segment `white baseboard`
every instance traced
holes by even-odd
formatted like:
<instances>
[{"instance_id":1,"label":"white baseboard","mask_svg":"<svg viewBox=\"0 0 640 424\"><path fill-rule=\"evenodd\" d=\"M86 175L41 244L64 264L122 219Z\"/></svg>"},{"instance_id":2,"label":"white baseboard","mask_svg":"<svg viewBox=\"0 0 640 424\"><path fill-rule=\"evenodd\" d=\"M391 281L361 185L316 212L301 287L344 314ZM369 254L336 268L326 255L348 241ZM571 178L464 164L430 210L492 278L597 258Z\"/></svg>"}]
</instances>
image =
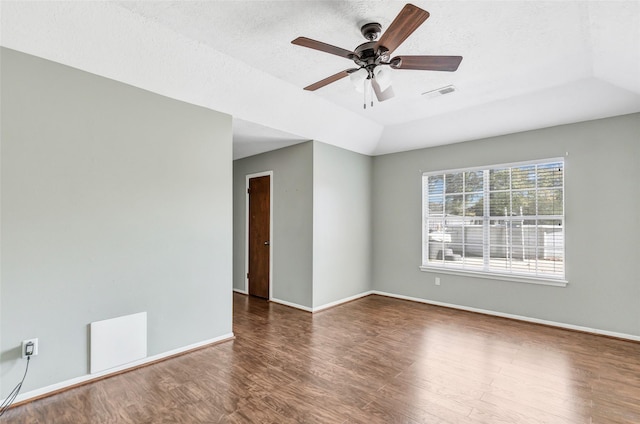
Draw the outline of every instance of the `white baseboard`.
<instances>
[{"instance_id":1,"label":"white baseboard","mask_svg":"<svg viewBox=\"0 0 640 424\"><path fill-rule=\"evenodd\" d=\"M313 308L312 308L295 303L283 300L276 298L272 298L268 301L280 304L286 306L294 308L308 312L314 312ZM248 292L237 289L234 288L233 291L239 293L246 295L248 295Z\"/></svg>"},{"instance_id":2,"label":"white baseboard","mask_svg":"<svg viewBox=\"0 0 640 424\"><path fill-rule=\"evenodd\" d=\"M309 307L290 302L275 298L270 299L272 302L299 309L304 311L313 313L317 312L345 303L367 296L372 294L375 292L369 291L358 294L332 302L316 307L311 308Z\"/></svg>"},{"instance_id":3,"label":"white baseboard","mask_svg":"<svg viewBox=\"0 0 640 424\"><path fill-rule=\"evenodd\" d=\"M451 304L442 302L407 296L374 290L370 294L374 294L395 298L439 306L489 315L517 320L556 327L594 334L636 341L640 341L640 336L615 332L587 327L540 319L482 309Z\"/></svg>"},{"instance_id":4,"label":"white baseboard","mask_svg":"<svg viewBox=\"0 0 640 424\"><path fill-rule=\"evenodd\" d=\"M369 291L358 294L342 299L332 302L316 307L312 308L312 312L318 312L335 306L355 300L360 298L365 297L374 293L373 291Z\"/></svg>"},{"instance_id":5,"label":"white baseboard","mask_svg":"<svg viewBox=\"0 0 640 424\"><path fill-rule=\"evenodd\" d=\"M308 312L313 312L313 309L306 306L301 305L283 300L275 298L272 298L268 301L299 309ZM248 293L249 292L238 289L236 289L234 287L233 291L241 294L248 295Z\"/></svg>"},{"instance_id":6,"label":"white baseboard","mask_svg":"<svg viewBox=\"0 0 640 424\"><path fill-rule=\"evenodd\" d=\"M290 302L282 300L275 298L271 298L270 301L276 303L302 310L308 312L313 312L313 309L309 307Z\"/></svg>"},{"instance_id":7,"label":"white baseboard","mask_svg":"<svg viewBox=\"0 0 640 424\"><path fill-rule=\"evenodd\" d=\"M63 389L106 377L110 375L115 374L153 362L195 349L211 344L233 339L235 334L229 333L218 337L203 341L179 348L159 354L151 356L120 366L92 374L88 374L44 387L27 392L17 396L15 403L19 403L34 398L46 396L47 394L59 391Z\"/></svg>"}]
</instances>

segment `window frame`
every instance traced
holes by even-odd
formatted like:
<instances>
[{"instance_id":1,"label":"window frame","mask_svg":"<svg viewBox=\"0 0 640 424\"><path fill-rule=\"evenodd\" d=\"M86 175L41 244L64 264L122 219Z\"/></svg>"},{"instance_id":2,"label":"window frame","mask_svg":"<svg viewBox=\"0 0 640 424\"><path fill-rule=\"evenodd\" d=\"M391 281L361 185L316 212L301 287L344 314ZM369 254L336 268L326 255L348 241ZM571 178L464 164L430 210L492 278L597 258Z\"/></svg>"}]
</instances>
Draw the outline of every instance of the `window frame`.
<instances>
[{"instance_id":1,"label":"window frame","mask_svg":"<svg viewBox=\"0 0 640 424\"><path fill-rule=\"evenodd\" d=\"M541 159L453 169L426 171L421 173L421 201L422 209L421 229L422 246L421 265L419 269L426 272L470 276L482 278L565 287L568 283L566 276L566 241L567 237L565 191L566 162L564 157ZM485 180L492 170L562 163L562 183L559 187L562 191L562 215L539 215L538 202L536 202L536 215L526 215L537 220L560 220L563 229L562 234L562 275L557 277L549 274L540 274L537 270L533 273L515 270L510 266L508 271L502 272L490 268L490 264L487 259L490 255L490 233L491 221L495 221L497 217L490 215L490 202L485 200L490 199L490 180ZM482 220L482 240L483 260L482 269L471 269L445 262L434 262L429 259L429 220L428 208L429 196L428 177L439 175L444 177L448 174L477 172L483 170L483 215L476 220ZM511 216L504 216L503 221L515 221L516 219ZM446 194L443 190L442 196L443 208L446 203ZM535 191L539 193L538 179L536 179ZM511 186L507 192L511 193L518 190ZM460 195L467 196L464 188ZM464 227L465 216L461 217ZM463 240L463 246L469 245ZM536 267L538 263L536 259Z\"/></svg>"}]
</instances>

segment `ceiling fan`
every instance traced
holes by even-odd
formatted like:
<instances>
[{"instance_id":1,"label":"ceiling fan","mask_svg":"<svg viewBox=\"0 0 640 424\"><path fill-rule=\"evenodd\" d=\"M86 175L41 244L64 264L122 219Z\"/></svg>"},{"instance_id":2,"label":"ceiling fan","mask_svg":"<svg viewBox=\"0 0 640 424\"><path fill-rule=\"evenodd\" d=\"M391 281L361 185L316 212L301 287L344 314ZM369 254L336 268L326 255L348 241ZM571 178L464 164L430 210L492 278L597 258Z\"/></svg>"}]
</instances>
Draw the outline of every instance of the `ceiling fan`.
<instances>
[{"instance_id":1,"label":"ceiling fan","mask_svg":"<svg viewBox=\"0 0 640 424\"><path fill-rule=\"evenodd\" d=\"M348 76L358 89L362 87L365 97L365 109L367 101L367 88L374 91L378 101L384 101L394 96L389 71L384 69L385 65L393 69L406 70L456 71L462 60L462 56L397 56L390 59L391 53L395 50L429 17L429 12L407 3L379 39L382 28L380 24L374 22L365 24L361 28L361 33L368 41L358 46L352 51L304 37L299 37L292 41L292 44L314 49L346 58L353 61L358 67L344 70L308 86L303 90L314 91L336 81ZM371 106L373 101L371 94Z\"/></svg>"}]
</instances>

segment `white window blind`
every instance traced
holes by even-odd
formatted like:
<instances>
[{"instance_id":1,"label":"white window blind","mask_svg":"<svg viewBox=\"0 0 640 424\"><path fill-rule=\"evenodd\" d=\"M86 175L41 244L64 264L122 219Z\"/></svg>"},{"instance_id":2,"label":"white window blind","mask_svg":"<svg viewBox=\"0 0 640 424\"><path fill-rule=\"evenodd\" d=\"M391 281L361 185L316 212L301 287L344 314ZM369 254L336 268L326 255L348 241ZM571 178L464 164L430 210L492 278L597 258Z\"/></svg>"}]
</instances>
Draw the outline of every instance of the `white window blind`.
<instances>
[{"instance_id":1,"label":"white window blind","mask_svg":"<svg viewBox=\"0 0 640 424\"><path fill-rule=\"evenodd\" d=\"M456 270L563 280L565 276L564 224L564 163L562 158L540 162L533 162L449 171L423 173L423 267L443 268Z\"/></svg>"}]
</instances>

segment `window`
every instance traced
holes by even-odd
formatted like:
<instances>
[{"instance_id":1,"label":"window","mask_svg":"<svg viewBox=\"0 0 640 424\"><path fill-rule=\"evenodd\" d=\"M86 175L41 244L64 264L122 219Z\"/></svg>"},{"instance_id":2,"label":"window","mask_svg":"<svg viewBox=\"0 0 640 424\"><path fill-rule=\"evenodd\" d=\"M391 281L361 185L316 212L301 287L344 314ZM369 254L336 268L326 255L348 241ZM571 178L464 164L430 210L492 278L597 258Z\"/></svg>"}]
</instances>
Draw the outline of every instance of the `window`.
<instances>
[{"instance_id":1,"label":"window","mask_svg":"<svg viewBox=\"0 0 640 424\"><path fill-rule=\"evenodd\" d=\"M564 280L564 159L542 161L460 170L424 173L422 181L423 191L423 268L491 274L500 274L548 280Z\"/></svg>"}]
</instances>

